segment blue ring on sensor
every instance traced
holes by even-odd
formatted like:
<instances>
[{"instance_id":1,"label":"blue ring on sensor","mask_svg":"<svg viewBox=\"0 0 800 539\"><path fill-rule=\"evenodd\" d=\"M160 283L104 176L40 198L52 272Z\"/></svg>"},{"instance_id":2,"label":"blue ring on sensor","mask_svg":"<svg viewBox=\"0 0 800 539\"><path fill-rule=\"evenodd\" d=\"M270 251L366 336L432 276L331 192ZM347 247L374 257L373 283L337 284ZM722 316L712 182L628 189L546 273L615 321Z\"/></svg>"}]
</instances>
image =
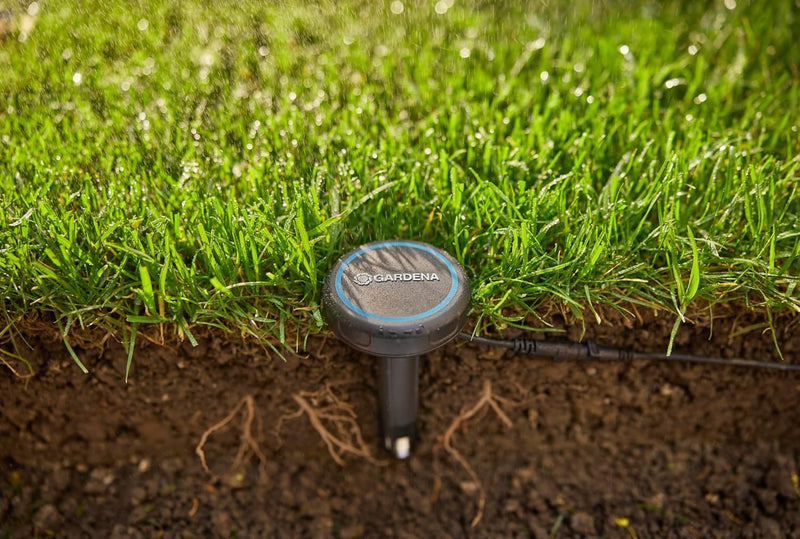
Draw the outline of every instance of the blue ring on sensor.
<instances>
[{"instance_id":1,"label":"blue ring on sensor","mask_svg":"<svg viewBox=\"0 0 800 539\"><path fill-rule=\"evenodd\" d=\"M455 296L458 288L458 278L455 268L451 262L440 253L425 245L404 241L385 241L359 249L345 259L339 268L335 276L335 289L340 300L351 310L358 314L383 322L411 322L425 318L438 312L448 305ZM446 297L436 306L424 312L411 316L398 317L384 316L369 312L354 305L345 295L340 282L345 269L354 259L372 250L383 248L389 246L395 246L408 247L428 252L444 263L448 270L451 278L451 287Z\"/></svg>"}]
</instances>

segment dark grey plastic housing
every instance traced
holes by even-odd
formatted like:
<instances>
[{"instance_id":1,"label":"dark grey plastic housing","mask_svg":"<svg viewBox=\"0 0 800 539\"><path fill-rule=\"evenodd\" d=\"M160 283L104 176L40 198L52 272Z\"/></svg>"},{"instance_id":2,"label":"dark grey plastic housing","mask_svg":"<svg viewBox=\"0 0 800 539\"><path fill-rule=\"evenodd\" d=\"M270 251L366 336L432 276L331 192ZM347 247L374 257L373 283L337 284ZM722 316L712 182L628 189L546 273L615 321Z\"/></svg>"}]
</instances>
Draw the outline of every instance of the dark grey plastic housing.
<instances>
[{"instance_id":1,"label":"dark grey plastic housing","mask_svg":"<svg viewBox=\"0 0 800 539\"><path fill-rule=\"evenodd\" d=\"M407 240L390 240L366 244L348 253L339 259L326 277L323 289L324 316L329 326L339 338L354 348L378 357L378 400L385 447L397 458L407 458L416 446L419 356L446 344L458 334L465 322L470 299L470 285L463 268L447 253L426 243Z\"/></svg>"},{"instance_id":2,"label":"dark grey plastic housing","mask_svg":"<svg viewBox=\"0 0 800 539\"><path fill-rule=\"evenodd\" d=\"M464 270L450 255L435 247L421 242L405 240L377 241L363 245L340 258L327 276L323 290L325 320L338 337L353 347L373 355L387 357L411 357L426 353L443 345L453 338L464 325L470 298L470 285Z\"/></svg>"}]
</instances>

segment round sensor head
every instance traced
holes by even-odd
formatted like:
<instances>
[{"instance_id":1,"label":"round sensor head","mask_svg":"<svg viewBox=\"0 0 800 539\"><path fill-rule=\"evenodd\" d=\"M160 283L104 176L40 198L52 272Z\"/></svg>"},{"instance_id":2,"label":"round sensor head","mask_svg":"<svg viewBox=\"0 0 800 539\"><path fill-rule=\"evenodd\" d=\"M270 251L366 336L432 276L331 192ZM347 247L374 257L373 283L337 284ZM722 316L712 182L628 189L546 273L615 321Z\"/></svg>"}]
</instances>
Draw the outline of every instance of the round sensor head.
<instances>
[{"instance_id":1,"label":"round sensor head","mask_svg":"<svg viewBox=\"0 0 800 539\"><path fill-rule=\"evenodd\" d=\"M443 345L456 336L465 323L470 297L470 285L463 268L447 253L426 243L406 240L390 240L366 244L348 253L338 260L326 278L323 290L324 314L328 324L339 338L355 348L374 355L386 357L410 357L426 353Z\"/></svg>"}]
</instances>

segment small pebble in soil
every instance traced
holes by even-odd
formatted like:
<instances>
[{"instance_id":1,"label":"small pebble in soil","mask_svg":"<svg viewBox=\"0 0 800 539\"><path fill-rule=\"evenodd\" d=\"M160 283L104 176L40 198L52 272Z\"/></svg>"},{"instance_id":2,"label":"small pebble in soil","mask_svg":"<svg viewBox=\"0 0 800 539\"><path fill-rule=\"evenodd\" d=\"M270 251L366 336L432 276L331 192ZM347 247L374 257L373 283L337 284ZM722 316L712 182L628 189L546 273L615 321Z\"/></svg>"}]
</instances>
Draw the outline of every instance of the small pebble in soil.
<instances>
[{"instance_id":1,"label":"small pebble in soil","mask_svg":"<svg viewBox=\"0 0 800 539\"><path fill-rule=\"evenodd\" d=\"M36 527L41 529L48 530L53 529L58 524L61 519L61 516L55 506L51 504L46 504L39 509L36 513L33 520Z\"/></svg>"},{"instance_id":2,"label":"small pebble in soil","mask_svg":"<svg viewBox=\"0 0 800 539\"><path fill-rule=\"evenodd\" d=\"M503 508L504 513L518 514L522 513L521 505L518 499L514 498L511 498L505 501Z\"/></svg>"},{"instance_id":3,"label":"small pebble in soil","mask_svg":"<svg viewBox=\"0 0 800 539\"><path fill-rule=\"evenodd\" d=\"M768 517L764 517L759 520L759 525L762 529L763 537L776 538L784 537L789 530L782 530L780 524L774 520Z\"/></svg>"},{"instance_id":4,"label":"small pebble in soil","mask_svg":"<svg viewBox=\"0 0 800 539\"><path fill-rule=\"evenodd\" d=\"M540 524L533 519L529 519L528 525L528 529L532 538L537 539L549 539L551 536L549 532Z\"/></svg>"},{"instance_id":5,"label":"small pebble in soil","mask_svg":"<svg viewBox=\"0 0 800 539\"><path fill-rule=\"evenodd\" d=\"M363 523L355 524L343 527L339 532L340 539L354 539L359 538L364 536L365 531L365 527Z\"/></svg>"},{"instance_id":6,"label":"small pebble in soil","mask_svg":"<svg viewBox=\"0 0 800 539\"><path fill-rule=\"evenodd\" d=\"M766 484L768 488L772 489L785 498L792 499L797 495L794 485L791 479L792 475L790 471L778 465L775 465L771 467L766 475Z\"/></svg>"},{"instance_id":7,"label":"small pebble in soil","mask_svg":"<svg viewBox=\"0 0 800 539\"><path fill-rule=\"evenodd\" d=\"M779 506L777 498L777 494L775 491L767 489L758 489L756 493L758 500L766 513L771 515L776 513Z\"/></svg>"},{"instance_id":8,"label":"small pebble in soil","mask_svg":"<svg viewBox=\"0 0 800 539\"><path fill-rule=\"evenodd\" d=\"M69 470L61 467L57 467L59 468L54 469L50 477L50 481L52 485L57 492L62 492L68 488L72 479L72 475Z\"/></svg>"},{"instance_id":9,"label":"small pebble in soil","mask_svg":"<svg viewBox=\"0 0 800 539\"><path fill-rule=\"evenodd\" d=\"M100 494L106 491L111 484L115 479L112 471L105 468L95 468L90 473L84 488L84 492L88 494Z\"/></svg>"},{"instance_id":10,"label":"small pebble in soil","mask_svg":"<svg viewBox=\"0 0 800 539\"><path fill-rule=\"evenodd\" d=\"M536 490L532 488L528 492L526 503L526 507L531 510L535 511L538 513L545 514L549 509L547 502Z\"/></svg>"},{"instance_id":11,"label":"small pebble in soil","mask_svg":"<svg viewBox=\"0 0 800 539\"><path fill-rule=\"evenodd\" d=\"M594 535L596 532L594 517L585 512L578 512L570 517L570 528L577 533L587 535Z\"/></svg>"},{"instance_id":12,"label":"small pebble in soil","mask_svg":"<svg viewBox=\"0 0 800 539\"><path fill-rule=\"evenodd\" d=\"M128 517L128 521L130 524L137 525L143 523L147 519L152 508L148 506L136 506L130 513Z\"/></svg>"},{"instance_id":13,"label":"small pebble in soil","mask_svg":"<svg viewBox=\"0 0 800 539\"><path fill-rule=\"evenodd\" d=\"M143 539L144 535L139 531L132 527L126 526L122 524L116 524L111 532L110 539Z\"/></svg>"},{"instance_id":14,"label":"small pebble in soil","mask_svg":"<svg viewBox=\"0 0 800 539\"><path fill-rule=\"evenodd\" d=\"M458 484L464 493L469 494L475 494L478 490L478 486L475 482L471 481L463 481Z\"/></svg>"},{"instance_id":15,"label":"small pebble in soil","mask_svg":"<svg viewBox=\"0 0 800 539\"><path fill-rule=\"evenodd\" d=\"M147 497L147 492L145 488L139 487L135 487L131 489L130 497L132 505L138 505L142 503Z\"/></svg>"},{"instance_id":16,"label":"small pebble in soil","mask_svg":"<svg viewBox=\"0 0 800 539\"><path fill-rule=\"evenodd\" d=\"M216 510L212 516L212 522L217 535L220 536L231 537L235 530L235 526L226 510Z\"/></svg>"}]
</instances>

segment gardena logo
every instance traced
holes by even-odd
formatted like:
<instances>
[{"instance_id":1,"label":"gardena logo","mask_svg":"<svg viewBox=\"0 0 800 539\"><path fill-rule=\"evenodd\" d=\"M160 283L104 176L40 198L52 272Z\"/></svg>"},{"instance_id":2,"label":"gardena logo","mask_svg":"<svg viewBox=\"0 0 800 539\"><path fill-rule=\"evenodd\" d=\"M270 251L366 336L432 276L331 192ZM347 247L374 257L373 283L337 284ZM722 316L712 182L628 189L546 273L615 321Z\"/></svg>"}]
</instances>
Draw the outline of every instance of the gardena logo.
<instances>
[{"instance_id":1,"label":"gardena logo","mask_svg":"<svg viewBox=\"0 0 800 539\"><path fill-rule=\"evenodd\" d=\"M397 282L408 282L415 281L419 282L426 281L441 281L437 273L430 273L417 272L413 273L378 274L371 275L366 273L356 274L352 279L357 285L366 286L374 282L378 283Z\"/></svg>"},{"instance_id":2,"label":"gardena logo","mask_svg":"<svg viewBox=\"0 0 800 539\"><path fill-rule=\"evenodd\" d=\"M373 279L371 275L364 273L360 273L355 275L353 279L356 284L361 286L365 286L370 284Z\"/></svg>"}]
</instances>

